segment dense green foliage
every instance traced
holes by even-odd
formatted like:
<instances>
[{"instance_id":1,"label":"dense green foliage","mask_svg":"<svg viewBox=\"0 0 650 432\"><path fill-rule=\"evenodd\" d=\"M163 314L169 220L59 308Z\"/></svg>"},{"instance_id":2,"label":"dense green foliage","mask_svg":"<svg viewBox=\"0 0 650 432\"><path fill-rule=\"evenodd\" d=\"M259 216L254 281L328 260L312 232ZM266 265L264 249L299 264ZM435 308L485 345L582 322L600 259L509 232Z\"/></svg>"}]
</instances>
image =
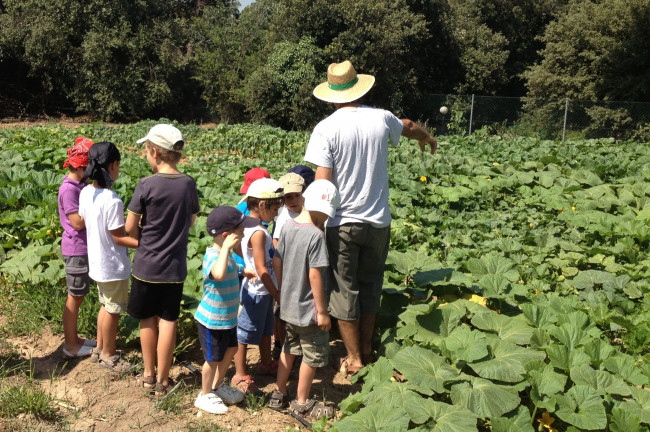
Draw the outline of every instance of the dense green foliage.
<instances>
[{"instance_id":1,"label":"dense green foliage","mask_svg":"<svg viewBox=\"0 0 650 432\"><path fill-rule=\"evenodd\" d=\"M0 116L39 113L89 114L102 119L134 119L164 116L180 120L216 120L229 123L252 122L306 131L322 118L325 108L310 95L314 86L325 79L325 68L329 63L350 59L360 72L376 75L376 87L364 100L414 119L432 119L439 108L432 105L430 95L460 93L533 97L527 107L534 127L544 130L548 121L562 114L562 98L645 101L649 99L647 26L650 22L649 0L525 0L514 3L503 0L258 0L240 12L236 0L188 1L119 1L108 4L94 0L0 0ZM582 109L595 127L617 129L648 120L618 107Z\"/></svg>"},{"instance_id":2,"label":"dense green foliage","mask_svg":"<svg viewBox=\"0 0 650 432\"><path fill-rule=\"evenodd\" d=\"M378 323L381 337L380 359L359 374L363 389L339 405L345 417L333 425L338 430L534 431L543 415L555 418L554 429L575 432L582 430L647 431L650 424L650 282L650 186L650 151L632 141L590 140L559 142L516 137L490 137L480 134L442 139L437 155L421 153L414 142L405 141L390 151L391 244ZM42 302L45 292L62 301L65 291L55 194L62 178L66 147L78 135L116 142L124 154L114 189L128 203L138 178L150 171L134 143L153 123L145 122L120 127L86 126L72 131L58 126L0 130L0 211L0 270L12 322L24 323L27 332L44 317L59 318L41 307L32 306L35 316L16 310L31 301ZM308 135L268 127L220 125L212 129L181 126L188 139L187 153L180 169L196 178L202 209L191 232L181 329L193 328L191 314L200 295L200 260L210 240L204 230L207 214L217 204L236 204L244 171L261 164L276 178L302 159ZM121 333L133 338L129 322L122 322Z\"/></svg>"}]
</instances>

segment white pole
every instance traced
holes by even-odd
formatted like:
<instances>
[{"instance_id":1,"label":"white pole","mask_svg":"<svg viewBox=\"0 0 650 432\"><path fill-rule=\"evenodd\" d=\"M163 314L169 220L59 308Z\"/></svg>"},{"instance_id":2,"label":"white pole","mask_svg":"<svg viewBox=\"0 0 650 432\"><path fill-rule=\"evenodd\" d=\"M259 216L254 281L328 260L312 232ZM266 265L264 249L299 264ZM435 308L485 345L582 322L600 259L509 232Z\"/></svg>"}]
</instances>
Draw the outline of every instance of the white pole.
<instances>
[{"instance_id":1,"label":"white pole","mask_svg":"<svg viewBox=\"0 0 650 432\"><path fill-rule=\"evenodd\" d=\"M471 105L470 114L469 125L469 129L468 134L471 135L472 131L473 112L474 104L474 94L472 94Z\"/></svg>"},{"instance_id":2,"label":"white pole","mask_svg":"<svg viewBox=\"0 0 650 432\"><path fill-rule=\"evenodd\" d=\"M566 98L565 102L565 106L564 121L563 130L562 141L565 141L566 131L567 120L569 103L569 98Z\"/></svg>"}]
</instances>

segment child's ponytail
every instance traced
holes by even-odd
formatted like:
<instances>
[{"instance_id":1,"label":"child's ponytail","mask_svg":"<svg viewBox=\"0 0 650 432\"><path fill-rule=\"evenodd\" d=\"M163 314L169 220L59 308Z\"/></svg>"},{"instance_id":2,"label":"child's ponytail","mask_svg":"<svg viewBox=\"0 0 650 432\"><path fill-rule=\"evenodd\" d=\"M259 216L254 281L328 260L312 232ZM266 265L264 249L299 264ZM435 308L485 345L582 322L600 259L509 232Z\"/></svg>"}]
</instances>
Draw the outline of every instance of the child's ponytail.
<instances>
[{"instance_id":1,"label":"child's ponytail","mask_svg":"<svg viewBox=\"0 0 650 432\"><path fill-rule=\"evenodd\" d=\"M107 170L110 163L122 160L118 149L112 142L100 142L95 144L89 149L88 156L88 164L82 182L89 178L94 181L97 181L101 188L110 188L114 180Z\"/></svg>"}]
</instances>

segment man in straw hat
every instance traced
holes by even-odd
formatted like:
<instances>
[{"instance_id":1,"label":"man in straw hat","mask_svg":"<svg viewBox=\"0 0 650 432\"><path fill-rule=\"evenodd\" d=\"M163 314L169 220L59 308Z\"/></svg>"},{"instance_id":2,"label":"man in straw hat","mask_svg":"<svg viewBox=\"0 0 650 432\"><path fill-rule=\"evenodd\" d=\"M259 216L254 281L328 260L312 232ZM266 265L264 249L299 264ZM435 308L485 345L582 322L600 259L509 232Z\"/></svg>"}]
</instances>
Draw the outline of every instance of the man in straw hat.
<instances>
[{"instance_id":1,"label":"man in straw hat","mask_svg":"<svg viewBox=\"0 0 650 432\"><path fill-rule=\"evenodd\" d=\"M340 192L341 202L334 217L327 222L326 240L330 263L328 283L331 315L338 319L340 332L348 355L340 363L341 370L350 376L372 361L372 336L380 301L384 269L390 238L390 216L387 163L389 144L397 145L401 135L418 141L421 151L428 143L433 154L437 148L437 140L420 126L408 119L401 120L388 111L363 105L359 101L373 86L375 79L372 75L357 74L350 61L334 63L328 67L327 81L317 86L313 91L314 97L334 104L337 110L317 125L312 133L304 159L316 165L316 179L324 178L332 181Z\"/></svg>"}]
</instances>

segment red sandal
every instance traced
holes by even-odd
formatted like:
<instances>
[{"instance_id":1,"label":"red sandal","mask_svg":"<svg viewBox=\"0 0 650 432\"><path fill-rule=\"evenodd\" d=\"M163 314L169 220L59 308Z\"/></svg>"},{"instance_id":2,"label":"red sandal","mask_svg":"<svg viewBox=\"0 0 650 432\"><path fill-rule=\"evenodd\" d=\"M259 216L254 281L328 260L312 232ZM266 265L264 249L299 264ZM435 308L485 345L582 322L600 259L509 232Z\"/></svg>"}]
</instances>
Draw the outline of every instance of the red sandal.
<instances>
[{"instance_id":1,"label":"red sandal","mask_svg":"<svg viewBox=\"0 0 650 432\"><path fill-rule=\"evenodd\" d=\"M236 387L245 394L258 391L258 387L256 386L254 381L250 375L246 375L241 377L233 377L231 382L232 386Z\"/></svg>"}]
</instances>

